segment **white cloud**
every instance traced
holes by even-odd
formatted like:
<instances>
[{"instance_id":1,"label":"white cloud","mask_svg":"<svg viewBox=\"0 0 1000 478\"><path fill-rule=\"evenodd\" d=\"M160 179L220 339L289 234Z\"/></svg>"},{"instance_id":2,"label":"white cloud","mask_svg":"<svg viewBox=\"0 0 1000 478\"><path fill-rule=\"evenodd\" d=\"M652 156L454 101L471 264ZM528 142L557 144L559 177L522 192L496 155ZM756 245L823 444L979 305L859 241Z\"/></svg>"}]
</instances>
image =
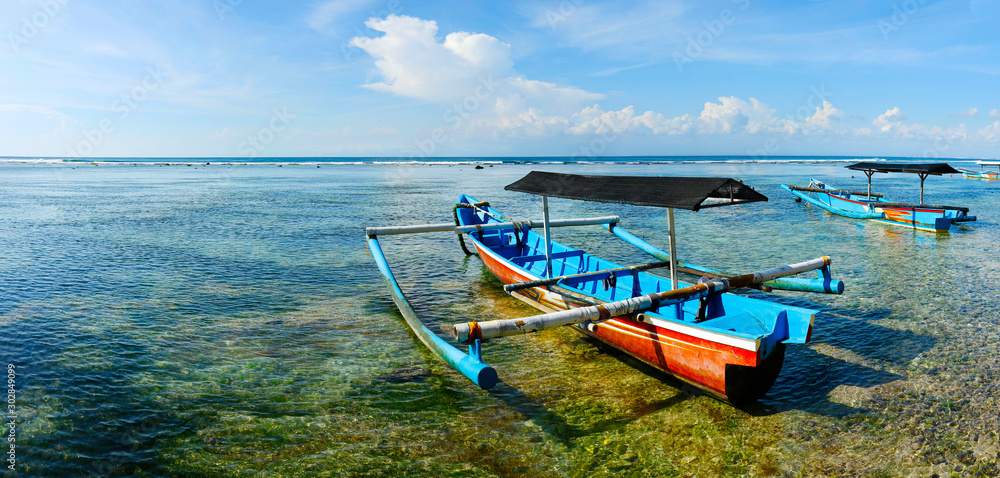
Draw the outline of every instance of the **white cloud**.
<instances>
[{"instance_id":1,"label":"white cloud","mask_svg":"<svg viewBox=\"0 0 1000 478\"><path fill-rule=\"evenodd\" d=\"M370 89L435 102L459 101L466 96L475 92L476 87L485 83L492 87L496 79L508 77L512 72L513 62L510 56L510 46L488 35L463 32L451 33L440 43L436 37L438 30L436 22L405 16L391 15L384 19L369 19L366 25L373 30L384 32L383 36L372 38L355 36L350 44L363 50L375 59L375 65L383 81L364 85Z\"/></svg>"},{"instance_id":2,"label":"white cloud","mask_svg":"<svg viewBox=\"0 0 1000 478\"><path fill-rule=\"evenodd\" d=\"M942 148L939 143L948 145L944 150L950 149L955 142L964 142L970 139L969 135L964 124L954 127L929 126L918 123L906 123L906 118L898 107L894 107L873 120L873 125L877 127L879 132L884 136L896 139L915 140L933 145L930 149L940 153ZM860 135L860 131L855 131L855 135Z\"/></svg>"},{"instance_id":3,"label":"white cloud","mask_svg":"<svg viewBox=\"0 0 1000 478\"><path fill-rule=\"evenodd\" d=\"M560 116L546 116L541 111L534 108L529 108L513 116L499 116L491 120L481 121L477 126L492 129L496 133L503 133L509 136L549 136L564 132L569 124L567 120Z\"/></svg>"},{"instance_id":4,"label":"white cloud","mask_svg":"<svg viewBox=\"0 0 1000 478\"><path fill-rule=\"evenodd\" d=\"M706 102L699 115L685 114L671 118L652 111L637 114L633 104L618 110L605 111L600 105L594 104L568 116L542 114L539 110L533 108L527 113L519 113L525 102L520 96L501 98L494 110L499 117L478 120L475 124L477 130L484 131L497 130L508 136L517 135L520 129L524 135L556 134L577 135L602 135L632 133L672 136L686 134L709 135L747 135L770 134L786 135L831 133L837 131L838 122L845 114L827 101L801 123L775 116L776 111L757 99L752 97L747 101L734 96L718 98L718 102Z\"/></svg>"},{"instance_id":5,"label":"white cloud","mask_svg":"<svg viewBox=\"0 0 1000 478\"><path fill-rule=\"evenodd\" d=\"M631 133L662 135L698 134L703 135L727 135L768 133L783 134L795 134L807 129L815 130L832 123L832 119L841 116L841 112L828 103L811 118L812 124L806 126L773 116L775 111L754 97L746 101L736 97L720 97L717 103L707 101L699 115L685 114L671 118L652 111L637 114L633 104L618 110L605 111L600 105L594 104L568 116L550 115L545 117L537 110L532 110L530 115L521 114L514 118L480 120L475 125L481 129L497 128L509 135L517 134L517 128L530 127L532 135L542 133L576 135L601 135ZM496 111L501 114L509 109L505 106L498 105Z\"/></svg>"},{"instance_id":6,"label":"white cloud","mask_svg":"<svg viewBox=\"0 0 1000 478\"><path fill-rule=\"evenodd\" d=\"M749 117L743 112L749 108L746 102L735 97L719 97L719 103L706 102L703 110L699 118L703 123L703 131L711 133L731 133L735 130L741 130L749 124Z\"/></svg>"},{"instance_id":7,"label":"white cloud","mask_svg":"<svg viewBox=\"0 0 1000 478\"><path fill-rule=\"evenodd\" d=\"M1000 118L1000 109L994 109L990 111L989 116L991 118L995 118L993 119Z\"/></svg>"},{"instance_id":8,"label":"white cloud","mask_svg":"<svg viewBox=\"0 0 1000 478\"><path fill-rule=\"evenodd\" d=\"M832 130L836 124L844 115L842 111L832 106L831 102L823 100L822 108L816 107L816 113L805 121L805 125L810 128L818 130Z\"/></svg>"},{"instance_id":9,"label":"white cloud","mask_svg":"<svg viewBox=\"0 0 1000 478\"><path fill-rule=\"evenodd\" d=\"M978 115L979 109L975 107L970 108L970 109L954 113L953 116L964 117L975 117Z\"/></svg>"},{"instance_id":10,"label":"white cloud","mask_svg":"<svg viewBox=\"0 0 1000 478\"><path fill-rule=\"evenodd\" d=\"M654 136L688 135L729 137L853 135L875 141L881 138L904 139L927 143L943 140L949 144L971 140L1000 142L1000 121L970 136L963 125L946 128L908 122L899 107L888 109L872 121L872 127L857 127L846 124L844 112L825 99L820 105L812 103L784 117L778 116L777 111L758 99L723 96L705 103L701 111L670 116L652 111L639 112L634 104L608 110L599 103L605 96L576 87L526 78L515 70L510 45L492 36L480 33L454 32L439 39L437 22L406 16L391 15L383 19L371 18L366 26L384 34L377 37L355 37L350 43L373 57L378 79L363 86L368 89L445 105L444 123L450 137L464 136L469 139L492 137L538 137L636 134ZM956 115L972 117L979 113L976 107ZM583 15L589 15L587 7L579 7ZM990 117L1000 117L1000 112L993 110Z\"/></svg>"},{"instance_id":11,"label":"white cloud","mask_svg":"<svg viewBox=\"0 0 1000 478\"><path fill-rule=\"evenodd\" d=\"M448 104L466 104L466 110L478 110L480 104L495 104L495 111L500 112L517 124L535 124L542 114L569 114L587 103L603 99L604 95L585 91L579 88L524 78L514 70L510 45L492 36L480 33L456 32L446 35L442 42L437 36L439 30L436 22L405 16L390 15L384 19L371 19L365 24L370 28L385 34L374 38L356 37L351 40L351 45L362 49L372 57L381 80L363 86L370 89L423 100Z\"/></svg>"},{"instance_id":12,"label":"white cloud","mask_svg":"<svg viewBox=\"0 0 1000 478\"><path fill-rule=\"evenodd\" d=\"M719 97L719 104L707 102L698 119L702 122L698 126L698 132L704 134L731 134L735 133L758 134L796 134L808 130L813 130L821 128L822 124L838 116L840 112L826 101L823 109L817 108L817 113L802 124L788 119L779 118L774 115L776 111L757 99L752 97L747 101L734 97Z\"/></svg>"},{"instance_id":13,"label":"white cloud","mask_svg":"<svg viewBox=\"0 0 1000 478\"><path fill-rule=\"evenodd\" d=\"M503 105L498 105L496 110L499 114L495 117L477 120L474 125L474 130L491 132L508 136L573 135L614 135L634 132L673 135L693 131L695 119L687 114L679 118L669 119L660 114L648 111L636 117L634 106L628 106L619 110L605 111L597 104L587 107L567 117L559 115L546 115L536 108L529 108L525 111L511 115L501 114L508 109ZM506 103L509 99L499 101Z\"/></svg>"},{"instance_id":14,"label":"white cloud","mask_svg":"<svg viewBox=\"0 0 1000 478\"><path fill-rule=\"evenodd\" d=\"M898 128L906 118L902 116L900 109L897 107L888 110L873 120L873 125L883 132L887 132L891 130L895 127Z\"/></svg>"},{"instance_id":15,"label":"white cloud","mask_svg":"<svg viewBox=\"0 0 1000 478\"><path fill-rule=\"evenodd\" d=\"M694 127L691 115L685 115L681 118L667 119L661 114L648 111L639 116L635 115L634 106L630 105L617 111L605 111L597 105L593 105L582 110L571 117L572 126L566 129L568 134L580 135L595 134L599 135L618 134L637 131L655 134L675 135L691 131Z\"/></svg>"},{"instance_id":16,"label":"white cloud","mask_svg":"<svg viewBox=\"0 0 1000 478\"><path fill-rule=\"evenodd\" d=\"M999 120L978 131L979 137L984 141L994 143L1000 141L1000 120Z\"/></svg>"}]
</instances>

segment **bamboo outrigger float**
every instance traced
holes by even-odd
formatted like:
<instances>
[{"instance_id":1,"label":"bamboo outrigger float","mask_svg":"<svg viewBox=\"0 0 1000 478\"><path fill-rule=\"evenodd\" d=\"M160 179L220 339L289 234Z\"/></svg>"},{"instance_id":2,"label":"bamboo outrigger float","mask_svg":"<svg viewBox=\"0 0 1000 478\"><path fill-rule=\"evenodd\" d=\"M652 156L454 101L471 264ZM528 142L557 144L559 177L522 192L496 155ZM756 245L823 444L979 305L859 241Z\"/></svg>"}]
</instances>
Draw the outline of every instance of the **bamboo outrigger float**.
<instances>
[{"instance_id":1,"label":"bamboo outrigger float","mask_svg":"<svg viewBox=\"0 0 1000 478\"><path fill-rule=\"evenodd\" d=\"M962 172L964 177L968 178L990 180L1000 180L1000 161L977 161L977 164L981 166L981 170L977 171L965 168L957 168ZM998 171L990 171L986 170L986 166L993 166L998 168Z\"/></svg>"},{"instance_id":2,"label":"bamboo outrigger float","mask_svg":"<svg viewBox=\"0 0 1000 478\"><path fill-rule=\"evenodd\" d=\"M859 192L844 190L838 190L820 181L813 179L807 187L799 187L782 184L782 188L796 196L796 201L806 201L836 215L858 219L867 219L883 223L937 233L948 232L953 224L975 221L976 216L968 216L969 208L963 207L924 204L924 182L927 176L960 173L946 163L882 163L862 162L845 167L864 172L868 179L868 192ZM871 183L872 175L877 172L881 173L898 172L918 174L920 181L920 202L916 204L889 201L883 195L872 192Z\"/></svg>"},{"instance_id":3,"label":"bamboo outrigger float","mask_svg":"<svg viewBox=\"0 0 1000 478\"><path fill-rule=\"evenodd\" d=\"M830 258L824 257L749 274L735 275L687 264L677 259L673 214L675 207L690 210L768 200L764 196L736 180L721 178L606 177L533 172L505 189L543 196L543 235L533 230L539 221L514 221L488 205L462 194L456 212L457 226L437 225L366 229L368 244L397 304L416 335L441 358L486 390L497 384L496 370L482 362L482 344L488 340L568 325L728 402L740 404L756 400L768 390L783 366L785 344L809 342L816 311L726 293L739 288L781 288L827 293L843 293L843 282L831 279ZM421 323L393 277L378 242L378 235L450 230L468 236L487 269L505 285L504 291L546 313L526 318L455 324L451 329L454 340L469 347L468 355L435 335ZM670 254L662 251L620 229L618 216L557 221L548 217L548 197L564 198L667 207ZM600 224L619 237L650 253L662 261L623 267L551 240L551 229L559 226ZM676 273L684 271L703 275L696 284L680 282ZM789 277L807 271L820 271L818 280ZM669 268L669 278L652 275L646 270Z\"/></svg>"}]
</instances>

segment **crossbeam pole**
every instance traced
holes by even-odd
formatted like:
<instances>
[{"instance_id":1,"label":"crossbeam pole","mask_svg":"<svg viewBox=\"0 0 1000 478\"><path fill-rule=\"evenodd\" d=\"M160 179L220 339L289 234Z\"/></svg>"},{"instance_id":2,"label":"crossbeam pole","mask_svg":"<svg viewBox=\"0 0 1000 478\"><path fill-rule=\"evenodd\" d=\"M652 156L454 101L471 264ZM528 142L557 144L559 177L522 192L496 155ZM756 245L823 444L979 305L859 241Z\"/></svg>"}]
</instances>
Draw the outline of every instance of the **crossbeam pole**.
<instances>
[{"instance_id":1,"label":"crossbeam pole","mask_svg":"<svg viewBox=\"0 0 1000 478\"><path fill-rule=\"evenodd\" d=\"M728 279L711 280L683 288L585 307L576 308L524 318L462 323L453 325L454 338L459 342L463 342L530 333L582 322L605 320L616 317L627 316L634 313L655 310L667 305L679 305L686 301L700 299L712 294L724 292L728 290L748 287L778 278L830 266L830 258L825 256L804 262L733 277Z\"/></svg>"},{"instance_id":2,"label":"crossbeam pole","mask_svg":"<svg viewBox=\"0 0 1000 478\"><path fill-rule=\"evenodd\" d=\"M452 232L458 234L474 232L478 230L492 230L514 227L512 222L499 222L478 225L457 226L453 223L444 223L417 225L401 226L371 227L366 228L366 236L371 237L381 235L388 235L439 232ZM562 227L592 225L615 224L619 221L619 216L604 216L606 217L576 218L550 221L549 227ZM530 220L518 223L531 229L543 225L543 220Z\"/></svg>"}]
</instances>

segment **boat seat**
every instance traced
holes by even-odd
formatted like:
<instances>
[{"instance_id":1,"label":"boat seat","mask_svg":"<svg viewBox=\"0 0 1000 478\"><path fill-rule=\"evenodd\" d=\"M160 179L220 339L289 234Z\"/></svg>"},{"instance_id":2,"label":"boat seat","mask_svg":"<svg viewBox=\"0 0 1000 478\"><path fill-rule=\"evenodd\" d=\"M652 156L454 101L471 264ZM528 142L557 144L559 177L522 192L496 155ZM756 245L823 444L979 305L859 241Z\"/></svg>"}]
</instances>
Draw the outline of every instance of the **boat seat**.
<instances>
[{"instance_id":1,"label":"boat seat","mask_svg":"<svg viewBox=\"0 0 1000 478\"><path fill-rule=\"evenodd\" d=\"M503 246L503 238L500 230L487 230L482 232L474 231L472 232L480 241L484 246L490 247Z\"/></svg>"},{"instance_id":2,"label":"boat seat","mask_svg":"<svg viewBox=\"0 0 1000 478\"><path fill-rule=\"evenodd\" d=\"M547 257L543 254L536 254L534 255L520 256L511 258L510 261L518 265L523 265L527 263L543 260ZM550 254L552 259L560 259L574 257L581 257L585 252L578 250L569 251Z\"/></svg>"}]
</instances>

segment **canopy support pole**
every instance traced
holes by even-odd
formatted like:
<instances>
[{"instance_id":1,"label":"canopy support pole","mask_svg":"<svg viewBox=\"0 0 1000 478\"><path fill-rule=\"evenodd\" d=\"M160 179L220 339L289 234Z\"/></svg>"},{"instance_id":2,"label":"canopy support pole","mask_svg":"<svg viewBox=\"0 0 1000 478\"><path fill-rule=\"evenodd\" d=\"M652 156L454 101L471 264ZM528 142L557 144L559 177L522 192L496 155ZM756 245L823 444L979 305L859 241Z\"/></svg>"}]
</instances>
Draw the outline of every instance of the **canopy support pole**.
<instances>
[{"instance_id":1,"label":"canopy support pole","mask_svg":"<svg viewBox=\"0 0 1000 478\"><path fill-rule=\"evenodd\" d=\"M543 224L545 244L546 268L546 279L552 279L551 251L550 219L548 201L548 195L543 195Z\"/></svg>"},{"instance_id":2,"label":"canopy support pole","mask_svg":"<svg viewBox=\"0 0 1000 478\"><path fill-rule=\"evenodd\" d=\"M670 271L671 289L675 290L679 288L677 265L676 236L674 213L674 208L667 208L668 212L668 231L669 241ZM674 305L678 321L682 319L682 310L680 304Z\"/></svg>"},{"instance_id":3,"label":"canopy support pole","mask_svg":"<svg viewBox=\"0 0 1000 478\"><path fill-rule=\"evenodd\" d=\"M676 244L676 236L674 214L674 208L668 208L668 229L669 243L670 269L671 289L678 289L677 263Z\"/></svg>"},{"instance_id":4,"label":"canopy support pole","mask_svg":"<svg viewBox=\"0 0 1000 478\"><path fill-rule=\"evenodd\" d=\"M867 170L865 171L864 171L867 177L868 181L868 187L867 191L868 195L868 199L870 202L871 198L871 184L872 176L875 172L871 170Z\"/></svg>"},{"instance_id":5,"label":"canopy support pole","mask_svg":"<svg viewBox=\"0 0 1000 478\"><path fill-rule=\"evenodd\" d=\"M918 174L919 177L921 182L920 187L920 205L924 204L924 181L928 175L926 174Z\"/></svg>"}]
</instances>

